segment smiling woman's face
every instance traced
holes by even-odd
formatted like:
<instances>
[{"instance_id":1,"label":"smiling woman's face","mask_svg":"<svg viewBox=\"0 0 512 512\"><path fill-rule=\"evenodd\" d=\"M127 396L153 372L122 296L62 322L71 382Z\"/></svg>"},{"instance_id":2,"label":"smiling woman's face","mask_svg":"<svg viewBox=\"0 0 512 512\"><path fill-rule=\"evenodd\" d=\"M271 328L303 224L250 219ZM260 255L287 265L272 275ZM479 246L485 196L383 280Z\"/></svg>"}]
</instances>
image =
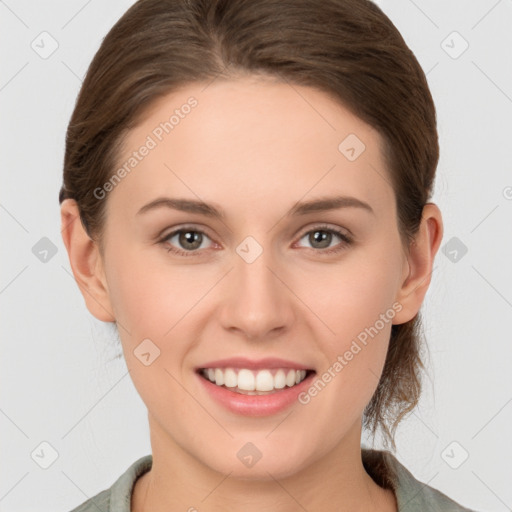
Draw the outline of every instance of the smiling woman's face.
<instances>
[{"instance_id":1,"label":"smiling woman's face","mask_svg":"<svg viewBox=\"0 0 512 512\"><path fill-rule=\"evenodd\" d=\"M392 324L406 322L417 313L417 304L407 305L402 288L410 269L398 231L394 192L382 157L379 134L324 93L311 88L246 78L190 85L159 100L142 123L128 134L119 167L138 151L137 163L108 195L103 268L107 293L104 305L117 322L129 373L148 410L154 456L161 452L190 456L214 469L233 476L268 478L268 472L278 479L349 447L359 450L361 414L375 391L383 368ZM213 366L248 368L251 363L218 361L238 357L257 363L266 357L287 360L263 363L274 378L278 368L303 368L316 371L300 387L303 399L283 400L274 397L291 391L277 391L264 397L241 396L208 382L197 370ZM353 198L328 209L300 204L342 197ZM331 378L316 394L307 392L330 369ZM243 462L246 455L263 454L255 466ZM161 127L178 108L172 129ZM192 108L183 108L191 96L198 102ZM190 202L206 203L210 208L192 207ZM170 201L143 208L156 200L166 198Z\"/></svg>"}]
</instances>

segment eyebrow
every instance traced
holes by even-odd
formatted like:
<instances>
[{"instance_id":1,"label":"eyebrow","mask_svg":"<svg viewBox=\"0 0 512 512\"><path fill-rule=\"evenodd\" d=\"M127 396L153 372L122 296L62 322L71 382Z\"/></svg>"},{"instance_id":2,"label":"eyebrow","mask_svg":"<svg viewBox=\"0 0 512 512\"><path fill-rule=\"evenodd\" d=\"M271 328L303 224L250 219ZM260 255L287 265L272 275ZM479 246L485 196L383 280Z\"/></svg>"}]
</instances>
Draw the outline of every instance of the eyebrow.
<instances>
[{"instance_id":1,"label":"eyebrow","mask_svg":"<svg viewBox=\"0 0 512 512\"><path fill-rule=\"evenodd\" d=\"M369 204L354 197L348 196L335 196L333 197L325 197L304 202L298 202L287 212L286 216L299 215L305 215L314 212L319 212L351 207L360 208L374 215L376 214ZM225 219L225 212L211 204L200 201L185 199L162 197L156 199L145 205L137 212L137 215L163 207L191 213L201 214L212 218Z\"/></svg>"}]
</instances>

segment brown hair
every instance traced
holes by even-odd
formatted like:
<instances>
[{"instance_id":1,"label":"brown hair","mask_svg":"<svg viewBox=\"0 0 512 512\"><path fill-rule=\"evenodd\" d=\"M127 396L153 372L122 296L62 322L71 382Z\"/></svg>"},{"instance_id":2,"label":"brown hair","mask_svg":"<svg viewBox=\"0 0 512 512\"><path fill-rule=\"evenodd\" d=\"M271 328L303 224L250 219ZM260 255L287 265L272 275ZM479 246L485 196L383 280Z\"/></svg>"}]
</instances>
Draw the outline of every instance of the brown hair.
<instances>
[{"instance_id":1,"label":"brown hair","mask_svg":"<svg viewBox=\"0 0 512 512\"><path fill-rule=\"evenodd\" d=\"M107 182L114 173L124 135L135 126L158 98L192 82L209 81L215 78L232 79L243 74L269 76L294 84L314 87L330 95L379 132L384 143L383 152L388 174L395 192L398 228L406 249L420 225L423 207L430 198L439 155L435 108L423 70L394 25L378 6L366 0L139 0L122 16L105 37L89 67L67 130L63 178L59 199L72 198L77 201L82 223L91 238L97 240L101 250L106 201L97 199L92 192ZM383 431L385 444L395 447L394 434L400 420L416 406L421 391L420 314L408 322L392 326L390 345L380 382L365 410L363 424L374 436L379 426Z\"/></svg>"}]
</instances>

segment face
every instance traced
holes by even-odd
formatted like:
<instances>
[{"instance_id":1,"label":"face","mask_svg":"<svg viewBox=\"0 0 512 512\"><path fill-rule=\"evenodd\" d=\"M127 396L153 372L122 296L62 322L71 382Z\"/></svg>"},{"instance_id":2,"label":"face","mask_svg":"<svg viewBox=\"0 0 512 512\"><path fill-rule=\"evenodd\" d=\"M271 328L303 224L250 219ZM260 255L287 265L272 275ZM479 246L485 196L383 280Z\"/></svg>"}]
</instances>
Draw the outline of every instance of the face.
<instances>
[{"instance_id":1,"label":"face","mask_svg":"<svg viewBox=\"0 0 512 512\"><path fill-rule=\"evenodd\" d=\"M103 268L111 307L116 319L130 376L148 409L153 449L182 453L215 470L244 478L285 477L335 453L344 443L359 446L361 414L375 391L383 368L392 324L400 322L398 291L407 274L407 262L397 227L395 197L383 160L379 134L324 93L311 88L246 78L190 85L159 100L142 122L127 135L118 168L127 164L107 196L107 200ZM212 367L233 368L240 387L252 387L239 373L245 368L264 389L270 375L275 386L290 369L308 369L305 382L260 396L241 394L209 382L197 369ZM260 362L267 371L260 376L250 364ZM219 369L216 376L227 381L234 376ZM262 458L252 467L247 455Z\"/></svg>"}]
</instances>

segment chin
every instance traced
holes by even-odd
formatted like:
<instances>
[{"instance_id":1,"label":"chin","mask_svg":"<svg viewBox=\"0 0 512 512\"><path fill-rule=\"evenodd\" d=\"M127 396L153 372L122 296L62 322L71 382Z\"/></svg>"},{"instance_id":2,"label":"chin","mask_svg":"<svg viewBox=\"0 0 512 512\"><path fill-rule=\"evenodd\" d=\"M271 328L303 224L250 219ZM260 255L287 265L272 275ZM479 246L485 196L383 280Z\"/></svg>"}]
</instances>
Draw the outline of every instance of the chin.
<instances>
[{"instance_id":1,"label":"chin","mask_svg":"<svg viewBox=\"0 0 512 512\"><path fill-rule=\"evenodd\" d=\"M277 449L273 449L267 439L267 448L260 450L256 449L257 440L255 444L249 443L244 443L238 448L234 457L228 457L226 451L218 455L218 459L214 453L209 461L204 460L202 461L216 471L226 475L228 474L231 479L250 481L272 481L275 479L283 479L293 475L299 471L307 464L306 455L305 453L292 457L289 450L283 450L282 446Z\"/></svg>"}]
</instances>

